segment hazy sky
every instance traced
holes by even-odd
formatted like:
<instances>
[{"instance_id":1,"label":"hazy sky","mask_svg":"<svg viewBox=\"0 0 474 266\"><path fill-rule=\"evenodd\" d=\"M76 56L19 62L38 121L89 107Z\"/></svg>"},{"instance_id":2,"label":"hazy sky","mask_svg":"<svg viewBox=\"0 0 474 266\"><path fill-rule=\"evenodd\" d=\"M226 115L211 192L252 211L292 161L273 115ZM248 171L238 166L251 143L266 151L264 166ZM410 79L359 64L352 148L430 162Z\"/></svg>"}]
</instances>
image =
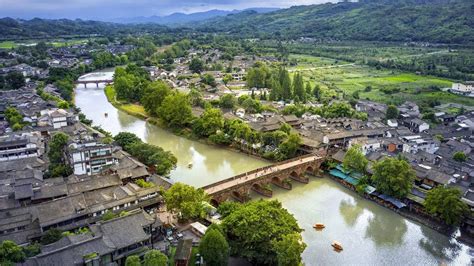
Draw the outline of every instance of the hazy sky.
<instances>
[{"instance_id":1,"label":"hazy sky","mask_svg":"<svg viewBox=\"0 0 474 266\"><path fill-rule=\"evenodd\" d=\"M304 5L321 3L335 1L333 0L260 0L256 1L240 0L0 0L0 17L29 18L37 17L46 18L68 18L105 19L123 17L148 16L155 15L166 15L175 12L182 12L187 13L217 9L229 10L236 9L241 9L253 7L289 7L295 5Z\"/></svg>"}]
</instances>

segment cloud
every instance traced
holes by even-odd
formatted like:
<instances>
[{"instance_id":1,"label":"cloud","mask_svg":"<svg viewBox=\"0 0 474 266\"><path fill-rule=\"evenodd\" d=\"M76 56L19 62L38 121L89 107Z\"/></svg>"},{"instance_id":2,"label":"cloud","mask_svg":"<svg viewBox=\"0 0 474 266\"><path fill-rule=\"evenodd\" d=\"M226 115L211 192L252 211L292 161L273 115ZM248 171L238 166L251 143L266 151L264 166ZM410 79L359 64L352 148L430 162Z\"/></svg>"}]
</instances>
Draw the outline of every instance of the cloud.
<instances>
[{"instance_id":1,"label":"cloud","mask_svg":"<svg viewBox=\"0 0 474 266\"><path fill-rule=\"evenodd\" d=\"M289 7L295 5L304 5L328 2L328 0L263 0L258 2L243 0L0 0L0 17L10 16L8 17L31 18L35 17L50 18L61 18L108 19L122 17L132 17L141 16L164 15L176 12L180 12L189 13L217 9L229 10L236 9L242 9L254 7Z\"/></svg>"}]
</instances>

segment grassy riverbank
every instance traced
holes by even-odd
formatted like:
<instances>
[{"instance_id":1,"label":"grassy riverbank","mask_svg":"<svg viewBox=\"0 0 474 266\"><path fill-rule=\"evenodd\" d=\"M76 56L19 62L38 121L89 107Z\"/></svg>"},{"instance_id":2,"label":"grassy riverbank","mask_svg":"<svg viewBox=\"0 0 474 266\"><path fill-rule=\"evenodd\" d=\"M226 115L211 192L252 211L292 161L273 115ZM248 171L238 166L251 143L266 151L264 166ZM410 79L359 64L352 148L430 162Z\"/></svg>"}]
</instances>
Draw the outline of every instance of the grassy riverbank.
<instances>
[{"instance_id":1,"label":"grassy riverbank","mask_svg":"<svg viewBox=\"0 0 474 266\"><path fill-rule=\"evenodd\" d=\"M145 120L149 118L149 117L143 107L143 106L137 104L123 103L117 100L116 97L116 92L113 86L106 86L104 91L106 96L108 100L114 107L127 113L131 115Z\"/></svg>"}]
</instances>

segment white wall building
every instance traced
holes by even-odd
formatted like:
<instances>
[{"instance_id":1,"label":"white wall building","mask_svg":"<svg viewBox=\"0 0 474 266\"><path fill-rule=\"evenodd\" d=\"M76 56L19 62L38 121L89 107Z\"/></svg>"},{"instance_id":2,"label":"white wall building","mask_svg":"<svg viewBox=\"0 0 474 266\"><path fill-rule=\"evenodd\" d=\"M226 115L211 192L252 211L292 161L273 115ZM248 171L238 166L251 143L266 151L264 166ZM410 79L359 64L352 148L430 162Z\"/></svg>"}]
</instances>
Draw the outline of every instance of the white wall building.
<instances>
[{"instance_id":1,"label":"white wall building","mask_svg":"<svg viewBox=\"0 0 474 266\"><path fill-rule=\"evenodd\" d=\"M452 88L449 90L453 93L454 93L467 96L470 97L474 97L474 81L469 81L464 83L453 83Z\"/></svg>"}]
</instances>

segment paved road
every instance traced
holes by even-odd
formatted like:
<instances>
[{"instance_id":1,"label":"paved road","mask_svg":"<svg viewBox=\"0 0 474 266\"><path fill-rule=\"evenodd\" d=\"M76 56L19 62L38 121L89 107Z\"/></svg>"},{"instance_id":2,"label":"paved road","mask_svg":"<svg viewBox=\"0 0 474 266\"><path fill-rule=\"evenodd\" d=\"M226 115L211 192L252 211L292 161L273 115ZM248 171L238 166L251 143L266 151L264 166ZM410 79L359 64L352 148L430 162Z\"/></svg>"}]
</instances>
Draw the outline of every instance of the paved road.
<instances>
[{"instance_id":1,"label":"paved road","mask_svg":"<svg viewBox=\"0 0 474 266\"><path fill-rule=\"evenodd\" d=\"M233 177L228 179L228 181L224 183L218 184L214 186L206 188L205 192L210 195L214 194L220 191L240 185L256 179L266 175L272 174L272 173L288 169L298 165L320 159L321 157L317 155L295 160L284 164L275 166L270 166L263 169L261 171L242 176L238 178Z\"/></svg>"}]
</instances>

